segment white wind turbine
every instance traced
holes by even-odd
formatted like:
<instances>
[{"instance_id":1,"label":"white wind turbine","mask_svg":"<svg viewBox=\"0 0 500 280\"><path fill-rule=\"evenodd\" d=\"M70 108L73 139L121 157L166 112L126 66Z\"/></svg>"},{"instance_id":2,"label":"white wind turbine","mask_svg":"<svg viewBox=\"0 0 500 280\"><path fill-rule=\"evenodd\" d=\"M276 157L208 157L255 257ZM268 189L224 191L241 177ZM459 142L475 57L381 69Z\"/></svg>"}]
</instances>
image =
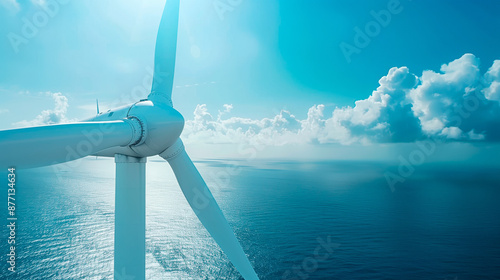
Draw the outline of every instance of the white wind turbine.
<instances>
[{"instance_id":1,"label":"white wind turbine","mask_svg":"<svg viewBox=\"0 0 500 280\"><path fill-rule=\"evenodd\" d=\"M145 169L147 157L158 155L168 161L189 204L205 227L244 278L248 280L259 279L247 257L206 184L186 152L179 137L183 129L184 120L181 114L172 107L171 95L173 86L175 64L180 0L167 0L158 31L155 54L155 68L151 92L147 99L141 100L131 105L101 113L88 121L66 124L50 125L0 131L0 167L10 167L25 168L58 164L91 155L114 157L116 164L114 271L115 279L119 279L121 274L126 274L131 279L145 279Z\"/></svg>"}]
</instances>

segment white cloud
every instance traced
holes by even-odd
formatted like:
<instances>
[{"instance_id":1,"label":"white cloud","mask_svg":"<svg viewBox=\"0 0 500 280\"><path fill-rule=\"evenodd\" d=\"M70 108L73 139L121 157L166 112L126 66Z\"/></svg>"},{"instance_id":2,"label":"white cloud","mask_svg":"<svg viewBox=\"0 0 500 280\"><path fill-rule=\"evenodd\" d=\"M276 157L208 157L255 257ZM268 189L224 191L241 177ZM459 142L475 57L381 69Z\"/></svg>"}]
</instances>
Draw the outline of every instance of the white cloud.
<instances>
[{"instance_id":1,"label":"white cloud","mask_svg":"<svg viewBox=\"0 0 500 280\"><path fill-rule=\"evenodd\" d=\"M66 116L67 111L68 107L68 100L65 96L60 93L54 93L48 92L47 95L53 98L54 102L54 109L50 110L45 110L40 113L35 119L29 121L25 120L18 122L14 124L15 126L22 127L42 125L62 123L66 123L70 121Z\"/></svg>"},{"instance_id":2,"label":"white cloud","mask_svg":"<svg viewBox=\"0 0 500 280\"><path fill-rule=\"evenodd\" d=\"M477 135L483 135L490 140L500 140L500 136L496 128L500 114L499 99L497 83L500 79L499 75L500 61L496 60L483 77L480 72L479 59L471 54L465 54L460 58L442 66L440 73L429 71L424 71L416 88L411 90L409 95L412 102L412 110L420 122L424 133L429 136L442 135L448 138L457 139L464 137L468 140L478 140ZM459 130L465 134L458 135Z\"/></svg>"},{"instance_id":3,"label":"white cloud","mask_svg":"<svg viewBox=\"0 0 500 280\"><path fill-rule=\"evenodd\" d=\"M299 120L290 112L283 110L273 118L253 119L234 117L223 119L222 116L233 109L232 105L224 105L224 110L220 111L217 118L212 117L205 105L197 105L194 114L194 119L187 121L183 137L186 142L207 143L248 143L254 145L315 144L338 143L346 145L356 143L365 144L375 142L411 142L428 137L436 137L446 141L500 141L500 132L498 128L500 124L500 86L500 60L496 60L491 68L482 77L479 66L479 59L471 54L465 54L460 58L441 66L440 72L424 71L420 77L411 73L407 67L391 68L386 76L379 80L380 85L367 99L355 101L354 107L336 107L330 116L324 116L325 105L320 104L309 108L306 119Z\"/></svg>"},{"instance_id":4,"label":"white cloud","mask_svg":"<svg viewBox=\"0 0 500 280\"><path fill-rule=\"evenodd\" d=\"M233 109L233 105L231 104L224 104L223 106L225 110L223 111L228 113Z\"/></svg>"},{"instance_id":5,"label":"white cloud","mask_svg":"<svg viewBox=\"0 0 500 280\"><path fill-rule=\"evenodd\" d=\"M188 142L225 143L236 143L251 142L257 144L275 145L284 144L286 136L290 131L295 130L301 126L294 116L287 111L283 111L272 119L266 118L259 120L255 120L246 118L232 117L227 119L215 118L209 113L205 104L196 106L193 120L187 120L183 134L183 138Z\"/></svg>"},{"instance_id":6,"label":"white cloud","mask_svg":"<svg viewBox=\"0 0 500 280\"><path fill-rule=\"evenodd\" d=\"M8 113L9 111L9 109L0 109L0 114Z\"/></svg>"},{"instance_id":7,"label":"white cloud","mask_svg":"<svg viewBox=\"0 0 500 280\"><path fill-rule=\"evenodd\" d=\"M457 127L446 127L442 129L441 134L442 135L449 139L459 139L461 138L463 133L461 129Z\"/></svg>"},{"instance_id":8,"label":"white cloud","mask_svg":"<svg viewBox=\"0 0 500 280\"><path fill-rule=\"evenodd\" d=\"M472 131L469 131L468 135L469 139L474 140L483 140L485 139L485 135L483 134L478 134L473 131L475 130L470 130Z\"/></svg>"},{"instance_id":9,"label":"white cloud","mask_svg":"<svg viewBox=\"0 0 500 280\"><path fill-rule=\"evenodd\" d=\"M224 109L225 110L220 111L219 109L218 119L219 119L224 115L231 112L233 108L233 105L231 104L225 104L223 105Z\"/></svg>"},{"instance_id":10,"label":"white cloud","mask_svg":"<svg viewBox=\"0 0 500 280\"><path fill-rule=\"evenodd\" d=\"M424 71L420 80L420 85L411 91L410 96L412 100L412 107L413 111L420 121L424 132L430 134L442 133L446 135L444 131L450 118L450 111L454 110L463 103L464 95L469 91L473 91L473 87L478 85L480 79L479 64L479 60L471 54L465 54L464 56L448 64L442 65L440 74L430 70Z\"/></svg>"}]
</instances>

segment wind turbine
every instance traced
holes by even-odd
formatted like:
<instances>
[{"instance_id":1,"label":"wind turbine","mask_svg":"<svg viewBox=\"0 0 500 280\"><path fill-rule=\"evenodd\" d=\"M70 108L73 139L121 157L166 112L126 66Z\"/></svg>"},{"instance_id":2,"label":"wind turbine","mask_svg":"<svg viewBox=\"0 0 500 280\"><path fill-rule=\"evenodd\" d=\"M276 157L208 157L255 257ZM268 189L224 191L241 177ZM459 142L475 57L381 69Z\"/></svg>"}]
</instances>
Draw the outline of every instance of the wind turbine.
<instances>
[{"instance_id":1,"label":"wind turbine","mask_svg":"<svg viewBox=\"0 0 500 280\"><path fill-rule=\"evenodd\" d=\"M179 137L184 127L184 120L181 114L173 108L171 98L174 77L180 0L167 0L162 16L157 36L155 52L155 68L151 92L148 97L131 105L100 113L91 119L76 123L41 126L0 131L0 167L28 168L62 163L92 155L114 157L116 164L114 279L145 279L145 170L147 157L159 155L169 163L188 202L201 222L244 278L248 280L259 279L256 273L202 177L187 154Z\"/></svg>"}]
</instances>

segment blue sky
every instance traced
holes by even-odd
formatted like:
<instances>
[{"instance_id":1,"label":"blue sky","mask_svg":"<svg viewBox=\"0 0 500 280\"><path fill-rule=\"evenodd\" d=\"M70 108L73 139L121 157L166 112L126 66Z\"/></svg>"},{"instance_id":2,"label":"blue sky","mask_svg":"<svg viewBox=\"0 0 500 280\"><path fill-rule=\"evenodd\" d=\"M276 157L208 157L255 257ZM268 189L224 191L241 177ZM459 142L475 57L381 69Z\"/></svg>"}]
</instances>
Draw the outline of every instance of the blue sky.
<instances>
[{"instance_id":1,"label":"blue sky","mask_svg":"<svg viewBox=\"0 0 500 280\"><path fill-rule=\"evenodd\" d=\"M483 1L473 4L468 1L330 1L324 0L248 1L205 1L183 0L181 4L175 89L173 95L174 106L188 119L186 138L193 135L193 142L208 135L214 138L214 143L235 142L229 131L241 128L247 133L238 136L246 139L255 134L265 138L270 136L278 146L282 138L288 138L282 130L310 131L304 142L311 144L385 142L410 142L432 134L454 140L497 140L493 122L488 126L476 126L474 122L483 122L486 117L474 112L474 116L458 126L449 124L452 115L443 113L451 107L433 105L446 103L447 96L473 88L485 95L489 92L488 104L481 108L497 116L495 60L500 58L498 51L498 39L500 3L496 1ZM83 119L95 113L95 99L99 99L102 110L146 97L149 89L149 70L153 65L154 43L164 1L86 1L0 0L0 92L3 101L0 105L0 128L4 129L51 119L61 121ZM364 30L376 21L374 14L380 15L389 12L391 18L372 32L368 43L347 59L341 48L342 43L356 47L356 28ZM26 22L41 21L49 3L57 3L57 9L26 43L13 47L12 33L21 36ZM406 96L408 108L387 112L399 90ZM395 79L403 75L416 84L395 89ZM374 108L376 116L342 108L354 108L362 100L359 109ZM423 82L448 81L453 78L452 85L423 87ZM398 121L407 118L402 126L415 125L415 131L397 130ZM445 76L441 66L460 59ZM476 67L479 72L476 79L463 82ZM386 135L374 135L369 131L382 130L388 128ZM207 126L223 126L223 132L213 129L207 132ZM385 87L378 81L385 75L389 81ZM431 113L421 106L433 103ZM384 103L384 93L391 96L391 102ZM435 75L422 75L423 70L432 70ZM467 98L449 100L458 104ZM340 127L331 125L336 121L341 123ZM466 73L458 78L454 73ZM337 117L331 114L338 109Z\"/></svg>"}]
</instances>

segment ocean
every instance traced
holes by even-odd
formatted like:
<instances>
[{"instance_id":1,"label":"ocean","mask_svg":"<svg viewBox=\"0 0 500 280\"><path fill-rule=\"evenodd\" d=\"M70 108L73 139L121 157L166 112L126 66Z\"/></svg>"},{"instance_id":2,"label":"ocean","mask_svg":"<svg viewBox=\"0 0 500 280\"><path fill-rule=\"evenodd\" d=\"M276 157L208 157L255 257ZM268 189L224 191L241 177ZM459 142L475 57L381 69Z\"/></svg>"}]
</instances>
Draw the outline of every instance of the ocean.
<instances>
[{"instance_id":1,"label":"ocean","mask_svg":"<svg viewBox=\"0 0 500 280\"><path fill-rule=\"evenodd\" d=\"M385 162L339 161L323 161L319 162L204 160L195 162L249 257L260 279L500 279L500 173L498 169L457 163L430 163L417 167L415 173L391 189L384 176L385 172L397 168ZM0 194L0 218L3 223L0 239L1 265L0 279L113 279L114 189L114 160L101 158L87 158L78 162L78 167L57 171L52 167L16 171L16 273L8 270L7 173L0 173L4 185ZM153 158L147 163L147 196L146 269L147 279L240 279L237 272L197 219L184 198L167 163Z\"/></svg>"}]
</instances>

